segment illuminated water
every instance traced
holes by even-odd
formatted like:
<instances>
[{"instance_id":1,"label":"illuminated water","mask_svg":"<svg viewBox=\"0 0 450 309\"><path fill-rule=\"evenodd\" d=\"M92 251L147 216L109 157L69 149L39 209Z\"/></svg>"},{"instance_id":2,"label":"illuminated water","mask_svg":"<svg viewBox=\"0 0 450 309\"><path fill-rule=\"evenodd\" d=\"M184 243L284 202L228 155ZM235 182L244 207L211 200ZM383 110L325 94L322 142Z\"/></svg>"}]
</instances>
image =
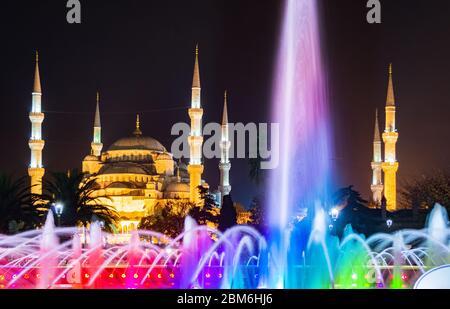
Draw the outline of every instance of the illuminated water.
<instances>
[{"instance_id":1,"label":"illuminated water","mask_svg":"<svg viewBox=\"0 0 450 309\"><path fill-rule=\"evenodd\" d=\"M280 154L280 167L272 172L268 189L268 217L269 227L267 239L254 229L246 226L236 226L223 233L205 226L197 226L191 218L186 219L184 232L174 239L149 231L136 231L124 242L121 235L112 235L102 232L99 223L92 223L88 231L77 228L55 228L52 214L48 217L44 228L10 236L0 235L0 288L269 288L411 288L420 276L433 268L450 263L450 232L447 213L443 207L436 205L429 218L427 227L421 230L407 230L389 234L378 234L366 239L348 227L342 239L331 236L329 228L332 221L327 211L331 206L328 193L332 175L330 130L324 71L321 59L317 8L315 0L287 0L279 50L273 102L273 118L281 127Z\"/></svg>"},{"instance_id":2,"label":"illuminated water","mask_svg":"<svg viewBox=\"0 0 450 309\"><path fill-rule=\"evenodd\" d=\"M204 226L196 226L188 217L185 232L173 240L157 233L146 231L136 231L128 242L121 244L109 244L118 236L103 233L97 223L92 224L89 231L84 232L76 228L55 228L50 215L44 229L31 231L11 236L0 236L0 288L268 288L270 284L266 269L268 249L265 238L251 227L237 226L223 233ZM445 209L437 205L431 214L428 229L403 231L392 234L377 234L367 239L352 232L349 227L341 242L329 235L327 214L319 209L314 219L312 231L308 235L304 252L294 252L298 247L293 246L289 251L290 266L289 287L310 288L410 288L420 276L435 267L450 263L450 255L448 219ZM216 242L210 239L213 233L217 238ZM88 242L84 244L85 235Z\"/></svg>"},{"instance_id":3,"label":"illuminated water","mask_svg":"<svg viewBox=\"0 0 450 309\"><path fill-rule=\"evenodd\" d=\"M275 122L280 124L280 167L272 172L268 189L269 209L268 217L271 233L269 241L271 257L269 261L269 287L297 286L296 279L290 279L288 275L296 272L288 267L295 261L289 260L288 252L292 249L297 252L303 252L307 239L295 238L296 248L290 248L292 237L291 232L292 220L302 212L308 211L311 217L317 207L327 207L329 203L328 193L331 180L331 147L329 127L330 123L324 69L322 65L317 2L313 0L287 0L285 5L284 22L281 36L276 73L274 80L273 117Z\"/></svg>"}]
</instances>

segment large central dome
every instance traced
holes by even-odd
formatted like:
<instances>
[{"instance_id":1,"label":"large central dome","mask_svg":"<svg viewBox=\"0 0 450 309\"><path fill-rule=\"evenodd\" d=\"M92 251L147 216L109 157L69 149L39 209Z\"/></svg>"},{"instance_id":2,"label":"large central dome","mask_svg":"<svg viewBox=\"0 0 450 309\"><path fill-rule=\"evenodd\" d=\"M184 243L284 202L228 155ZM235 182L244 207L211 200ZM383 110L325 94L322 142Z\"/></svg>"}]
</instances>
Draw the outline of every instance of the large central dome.
<instances>
[{"instance_id":1,"label":"large central dome","mask_svg":"<svg viewBox=\"0 0 450 309\"><path fill-rule=\"evenodd\" d=\"M140 136L133 136L131 137L123 138L118 140L110 146L108 150L112 151L117 150L148 150L162 152L166 152L165 148L160 142L155 139L150 137Z\"/></svg>"}]
</instances>

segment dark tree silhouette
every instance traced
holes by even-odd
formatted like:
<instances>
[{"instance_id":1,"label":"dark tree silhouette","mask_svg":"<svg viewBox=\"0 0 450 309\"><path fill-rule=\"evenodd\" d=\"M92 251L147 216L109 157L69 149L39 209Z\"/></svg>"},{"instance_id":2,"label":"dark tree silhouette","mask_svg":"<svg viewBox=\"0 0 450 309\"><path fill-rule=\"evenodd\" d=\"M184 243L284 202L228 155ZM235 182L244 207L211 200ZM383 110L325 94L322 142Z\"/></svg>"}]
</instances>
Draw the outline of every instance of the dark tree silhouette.
<instances>
[{"instance_id":1,"label":"dark tree silhouette","mask_svg":"<svg viewBox=\"0 0 450 309\"><path fill-rule=\"evenodd\" d=\"M256 184L258 186L263 185L265 182L266 178L266 174L265 170L261 169L261 163L263 160L259 152L260 140L258 134L257 139L257 154L256 158L250 158L250 148L247 153L249 168L249 176L250 180Z\"/></svg>"},{"instance_id":2,"label":"dark tree silhouette","mask_svg":"<svg viewBox=\"0 0 450 309\"><path fill-rule=\"evenodd\" d=\"M217 214L218 206L214 197L209 191L209 189L199 185L198 189L200 194L201 199L203 202L196 205L192 203L192 207L189 207L188 215L197 221L197 223L201 225L205 225L209 222L217 224L218 222L218 218Z\"/></svg>"},{"instance_id":3,"label":"dark tree silhouette","mask_svg":"<svg viewBox=\"0 0 450 309\"><path fill-rule=\"evenodd\" d=\"M86 178L84 174L75 169L66 173L51 173L49 179L44 180L44 200L48 201L47 207L51 208L56 203L62 203L64 207L61 217L61 225L66 226L72 226L81 225L86 226L95 218L103 222L106 230L113 231L116 223L119 217L118 213L110 206L104 204L97 198L92 196L97 187L95 178Z\"/></svg>"},{"instance_id":4,"label":"dark tree silhouette","mask_svg":"<svg viewBox=\"0 0 450 309\"><path fill-rule=\"evenodd\" d=\"M436 203L439 203L449 211L450 211L450 170L443 171L442 170L434 172L433 175L425 175L413 181L408 182L403 185L400 194L401 201L405 208L413 209L415 213L420 209L427 209L433 208Z\"/></svg>"},{"instance_id":5,"label":"dark tree silhouette","mask_svg":"<svg viewBox=\"0 0 450 309\"><path fill-rule=\"evenodd\" d=\"M267 227L266 225L265 210L259 199L255 197L252 201L250 210L251 214L251 221L249 225L253 226L255 228L261 232L264 232Z\"/></svg>"},{"instance_id":6,"label":"dark tree silhouette","mask_svg":"<svg viewBox=\"0 0 450 309\"><path fill-rule=\"evenodd\" d=\"M219 218L219 228L222 232L232 227L237 224L237 214L231 195L227 195L223 197L223 201L221 210Z\"/></svg>"},{"instance_id":7,"label":"dark tree silhouette","mask_svg":"<svg viewBox=\"0 0 450 309\"><path fill-rule=\"evenodd\" d=\"M189 203L177 203L172 201L168 201L163 203L159 203L155 206L155 210L154 214L146 217L142 218L138 226L138 229L149 230L167 235L169 237L173 238L177 236L182 233L184 227L184 223L188 209L192 205Z\"/></svg>"},{"instance_id":8,"label":"dark tree silhouette","mask_svg":"<svg viewBox=\"0 0 450 309\"><path fill-rule=\"evenodd\" d=\"M0 233L16 233L22 230L31 229L40 225L46 212L45 206L41 205L38 203L40 196L31 194L31 187L27 185L28 177L23 177L15 180L9 175L0 174Z\"/></svg>"},{"instance_id":9,"label":"dark tree silhouette","mask_svg":"<svg viewBox=\"0 0 450 309\"><path fill-rule=\"evenodd\" d=\"M361 232L365 230L365 227L368 223L368 218L372 217L370 209L367 207L368 201L363 199L358 191L354 191L353 186L349 186L338 190L334 196L334 201L336 206L339 210L339 216L335 223L335 230L337 235L341 236L344 230L346 225L351 224L354 229Z\"/></svg>"}]
</instances>

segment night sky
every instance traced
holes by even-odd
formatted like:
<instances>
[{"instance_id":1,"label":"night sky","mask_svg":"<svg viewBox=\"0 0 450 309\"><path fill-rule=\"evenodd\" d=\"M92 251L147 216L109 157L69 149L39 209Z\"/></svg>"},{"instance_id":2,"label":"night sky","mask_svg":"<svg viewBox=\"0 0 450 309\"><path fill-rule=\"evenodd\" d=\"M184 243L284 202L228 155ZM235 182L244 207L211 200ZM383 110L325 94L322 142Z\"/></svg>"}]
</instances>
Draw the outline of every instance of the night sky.
<instances>
[{"instance_id":1,"label":"night sky","mask_svg":"<svg viewBox=\"0 0 450 309\"><path fill-rule=\"evenodd\" d=\"M2 38L0 80L0 137L2 144L0 155L0 170L17 176L25 175L29 160L28 140L30 133L29 113L34 69L34 51L39 49L44 113L43 135L45 140L44 164L48 170L59 171L81 166L81 161L90 151L96 91L100 90L104 150L117 139L132 134L136 113L141 113L141 127L145 135L158 139L169 149L174 138L169 133L174 122L188 122L195 43L199 43L202 86L202 105L205 111L204 122L218 122L221 118L224 89L229 91L229 122L270 122L271 89L282 11L282 0L173 0L169 1L139 0L82 0L82 25L69 25L66 21L66 1L5 1L1 3L0 33ZM398 149L400 183L434 169L448 167L450 132L450 2L445 0L411 0L382 1L382 25L369 25L366 21L366 0L323 0L321 9L324 58L327 67L334 142L337 186L352 184L368 197L371 173L370 167L375 108L383 109L386 96L388 63L393 62L397 109L397 126L400 134ZM232 160L231 179L234 199L248 205L257 188L249 182L247 160ZM205 164L205 179L215 188L219 180L218 160L207 160Z\"/></svg>"}]
</instances>

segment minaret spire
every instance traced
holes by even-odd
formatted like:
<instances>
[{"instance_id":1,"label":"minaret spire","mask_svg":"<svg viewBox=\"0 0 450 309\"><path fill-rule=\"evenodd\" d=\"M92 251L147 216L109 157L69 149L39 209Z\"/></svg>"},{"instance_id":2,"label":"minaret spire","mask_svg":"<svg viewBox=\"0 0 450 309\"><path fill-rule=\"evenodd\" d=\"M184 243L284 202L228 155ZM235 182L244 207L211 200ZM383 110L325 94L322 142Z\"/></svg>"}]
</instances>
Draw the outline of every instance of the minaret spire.
<instances>
[{"instance_id":1,"label":"minaret spire","mask_svg":"<svg viewBox=\"0 0 450 309\"><path fill-rule=\"evenodd\" d=\"M140 128L140 117L138 113L136 116L136 124L135 131L132 133L137 137L138 137L142 135L142 132Z\"/></svg>"},{"instance_id":2,"label":"minaret spire","mask_svg":"<svg viewBox=\"0 0 450 309\"><path fill-rule=\"evenodd\" d=\"M91 150L92 154L96 156L100 156L102 151L103 145L101 141L101 129L100 108L100 96L98 91L96 94L96 108L94 120L93 140L91 144Z\"/></svg>"},{"instance_id":3,"label":"minaret spire","mask_svg":"<svg viewBox=\"0 0 450 309\"><path fill-rule=\"evenodd\" d=\"M221 193L221 198L227 195L231 192L231 186L229 182L229 172L231 168L231 164L229 158L229 152L231 147L231 143L229 140L229 125L228 121L227 100L227 91L225 91L224 98L224 103L222 120L221 139L220 145L221 153L221 159L219 164L220 176L220 181L219 190Z\"/></svg>"},{"instance_id":4,"label":"minaret spire","mask_svg":"<svg viewBox=\"0 0 450 309\"><path fill-rule=\"evenodd\" d=\"M389 106L395 106L395 98L393 82L393 75L392 62L389 66L389 75L388 88L386 105Z\"/></svg>"},{"instance_id":5,"label":"minaret spire","mask_svg":"<svg viewBox=\"0 0 450 309\"><path fill-rule=\"evenodd\" d=\"M378 109L376 109L375 125L374 134L374 142L381 142L381 136L379 126L379 124Z\"/></svg>"},{"instance_id":6,"label":"minaret spire","mask_svg":"<svg viewBox=\"0 0 450 309\"><path fill-rule=\"evenodd\" d=\"M194 68L193 81L192 88L201 88L200 78L199 65L199 47L197 43L195 53L195 63Z\"/></svg>"},{"instance_id":7,"label":"minaret spire","mask_svg":"<svg viewBox=\"0 0 450 309\"><path fill-rule=\"evenodd\" d=\"M39 56L38 51L36 51L35 62L35 76L34 80L33 93L37 93L42 94L40 78L39 67Z\"/></svg>"},{"instance_id":8,"label":"minaret spire","mask_svg":"<svg viewBox=\"0 0 450 309\"><path fill-rule=\"evenodd\" d=\"M227 92L225 89L224 98L224 103L222 119L222 126L227 125L228 125L228 120L227 103Z\"/></svg>"},{"instance_id":9,"label":"minaret spire","mask_svg":"<svg viewBox=\"0 0 450 309\"><path fill-rule=\"evenodd\" d=\"M100 114L99 103L100 105L100 96L98 91L97 90L96 97L96 109L94 123L94 127L101 127Z\"/></svg>"},{"instance_id":10,"label":"minaret spire","mask_svg":"<svg viewBox=\"0 0 450 309\"><path fill-rule=\"evenodd\" d=\"M198 188L202 183L202 175L204 168L202 164L202 147L203 143L202 126L203 109L201 107L201 90L199 64L199 55L198 44L195 51L195 61L193 77L191 107L188 112L191 120L191 127L190 136L188 137L188 141L190 149L190 159L188 167L188 171L190 176L190 198L191 202L198 203L200 199Z\"/></svg>"},{"instance_id":11,"label":"minaret spire","mask_svg":"<svg viewBox=\"0 0 450 309\"><path fill-rule=\"evenodd\" d=\"M394 92L393 75L392 64L389 65L389 76L387 96L385 111L386 115L386 123L385 130L383 134L383 138L385 151L384 161L382 166L384 174L384 192L387 202L387 211L396 211L397 207L396 192L397 194L396 176L399 166L399 164L396 158L396 145L399 135L396 128L396 109Z\"/></svg>"},{"instance_id":12,"label":"minaret spire","mask_svg":"<svg viewBox=\"0 0 450 309\"><path fill-rule=\"evenodd\" d=\"M378 112L377 108L375 118L375 124L373 146L373 159L371 164L372 172L372 179L371 190L373 194L372 198L374 202L378 205L382 204L381 203L383 189L382 176L382 145L379 127Z\"/></svg>"},{"instance_id":13,"label":"minaret spire","mask_svg":"<svg viewBox=\"0 0 450 309\"><path fill-rule=\"evenodd\" d=\"M29 142L29 147L31 151L31 158L28 172L31 182L31 193L41 195L42 193L42 179L45 173L42 162L42 151L45 145L45 143L42 137L42 124L45 117L41 107L42 91L40 77L38 52L36 51L35 73L32 96L32 107L29 116L31 124L31 136Z\"/></svg>"}]
</instances>

